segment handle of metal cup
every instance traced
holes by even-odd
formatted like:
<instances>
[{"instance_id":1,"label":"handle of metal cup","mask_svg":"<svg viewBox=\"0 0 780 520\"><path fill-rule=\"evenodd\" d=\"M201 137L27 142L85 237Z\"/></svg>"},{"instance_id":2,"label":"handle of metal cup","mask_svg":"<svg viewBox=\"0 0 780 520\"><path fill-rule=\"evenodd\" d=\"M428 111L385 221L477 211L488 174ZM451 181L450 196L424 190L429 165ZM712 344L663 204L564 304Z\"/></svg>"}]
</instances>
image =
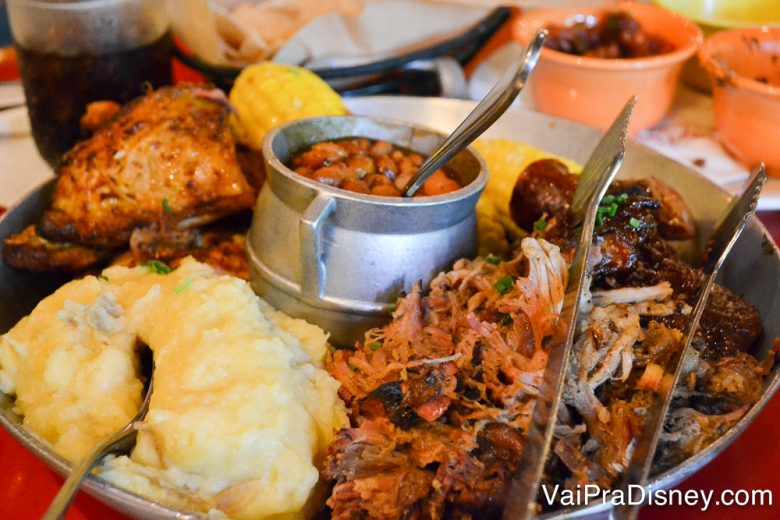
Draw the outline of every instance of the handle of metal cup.
<instances>
[{"instance_id":1,"label":"handle of metal cup","mask_svg":"<svg viewBox=\"0 0 780 520\"><path fill-rule=\"evenodd\" d=\"M323 246L322 235L324 224L327 219L336 208L336 199L326 193L320 192L309 204L303 214L299 223L299 234L301 257L301 291L304 296L316 301L323 297L326 275L323 259Z\"/></svg>"}]
</instances>

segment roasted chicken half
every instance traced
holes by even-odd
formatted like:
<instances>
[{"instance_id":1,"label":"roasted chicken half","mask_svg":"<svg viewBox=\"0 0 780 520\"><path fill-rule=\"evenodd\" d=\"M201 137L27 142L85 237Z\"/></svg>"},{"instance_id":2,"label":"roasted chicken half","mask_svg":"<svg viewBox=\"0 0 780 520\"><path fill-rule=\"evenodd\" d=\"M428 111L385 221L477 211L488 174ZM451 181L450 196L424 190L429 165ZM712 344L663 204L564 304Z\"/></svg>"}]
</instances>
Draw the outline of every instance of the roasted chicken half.
<instances>
[{"instance_id":1,"label":"roasted chicken half","mask_svg":"<svg viewBox=\"0 0 780 520\"><path fill-rule=\"evenodd\" d=\"M255 192L240 168L234 139L228 124L228 108L211 89L194 85L159 88L130 103L114 115L89 138L81 142L65 155L57 170L58 177L50 208L43 216L33 233L20 234L6 240L4 261L15 267L32 270L78 270L104 256L94 252L116 249L126 246L135 230L153 227L165 229L188 229L252 207ZM88 252L87 256L74 254L75 262L63 262L62 247L72 243ZM59 248L41 248L40 237L49 243L64 244ZM59 258L47 257L44 252L57 249ZM13 254L9 254L8 244L13 244Z\"/></svg>"}]
</instances>

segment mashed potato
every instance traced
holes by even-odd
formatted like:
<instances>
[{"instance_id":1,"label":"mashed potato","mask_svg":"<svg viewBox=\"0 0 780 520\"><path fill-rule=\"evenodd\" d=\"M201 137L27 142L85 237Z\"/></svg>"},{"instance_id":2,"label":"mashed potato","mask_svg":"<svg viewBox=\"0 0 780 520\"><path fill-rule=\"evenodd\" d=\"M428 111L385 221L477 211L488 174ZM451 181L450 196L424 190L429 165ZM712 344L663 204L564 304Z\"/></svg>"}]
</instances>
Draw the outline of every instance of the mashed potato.
<instances>
[{"instance_id":1,"label":"mashed potato","mask_svg":"<svg viewBox=\"0 0 780 520\"><path fill-rule=\"evenodd\" d=\"M140 426L137 445L130 457L111 458L100 470L105 479L173 505L201 511L215 510L235 518L262 518L276 515L296 517L309 510L319 475L316 466L336 430L347 424L344 406L337 396L338 383L323 370L327 336L317 327L275 311L255 295L243 280L217 274L209 267L189 259L169 275L156 274L145 268L110 267L103 274L107 280L90 277L69 283L47 299L0 340L0 389L17 395L17 406L28 428L50 441L58 452L73 460L83 455L100 437L125 425L140 405L142 386L137 376L136 343L149 344L155 359L155 386L148 415Z\"/></svg>"},{"instance_id":2,"label":"mashed potato","mask_svg":"<svg viewBox=\"0 0 780 520\"><path fill-rule=\"evenodd\" d=\"M94 277L66 285L40 303L30 316L23 319L9 332L0 338L0 390L8 394L16 394L15 410L24 417L24 426L50 442L58 453L70 460L76 460L84 455L105 436L121 428L133 418L141 403L143 386L137 376L136 335L128 330L125 308L117 302L116 294Z\"/></svg>"}]
</instances>

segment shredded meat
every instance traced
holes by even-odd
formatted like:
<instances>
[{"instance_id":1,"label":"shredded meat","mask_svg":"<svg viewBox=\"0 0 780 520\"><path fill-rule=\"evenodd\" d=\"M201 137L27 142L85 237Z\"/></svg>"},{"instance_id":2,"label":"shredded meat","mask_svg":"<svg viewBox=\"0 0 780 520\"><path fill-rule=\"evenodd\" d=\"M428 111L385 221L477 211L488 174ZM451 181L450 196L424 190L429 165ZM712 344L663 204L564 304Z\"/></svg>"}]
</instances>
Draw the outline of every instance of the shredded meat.
<instances>
[{"instance_id":1,"label":"shredded meat","mask_svg":"<svg viewBox=\"0 0 780 520\"><path fill-rule=\"evenodd\" d=\"M578 327L564 387L564 406L555 429L554 457L547 464L547 480L570 487L594 483L605 488L614 485L629 461L635 438L641 433L648 409L656 404L657 392L672 381L667 368L670 358L682 347L683 335L701 280L701 272L680 260L666 239L689 239L695 232L691 215L680 195L656 179L614 182L602 203L591 253L591 284L580 309L584 318ZM720 285L715 287L706 308L691 352L684 358L680 385L674 389L674 399L653 472L664 470L691 456L719 437L757 401L774 358L771 354L763 364L747 354L763 331L758 311L751 304ZM569 205L576 180L560 163L541 161L530 166L518 179L513 196L513 218L528 230L537 219L547 220L547 228L534 230L532 236L545 238L561 246L564 256L571 256L574 245Z\"/></svg>"},{"instance_id":2,"label":"shredded meat","mask_svg":"<svg viewBox=\"0 0 780 520\"><path fill-rule=\"evenodd\" d=\"M515 469L547 356L543 344L554 328L567 281L568 269L557 247L544 240L524 239L517 257L495 265L484 259L457 261L452 270L433 279L429 296L423 297L418 286L398 302L392 321L383 328L370 330L354 350L336 350L328 369L342 383L341 394L350 408L353 427L342 431L329 451L324 475L335 484L328 502L335 518L439 518L443 516L497 517L501 513L504 493Z\"/></svg>"},{"instance_id":3,"label":"shredded meat","mask_svg":"<svg viewBox=\"0 0 780 520\"><path fill-rule=\"evenodd\" d=\"M557 161L539 161L522 174L512 195L512 214L522 226L544 218L548 225L522 241L517 256L506 261L462 260L433 280L426 296L418 286L398 301L391 323L368 332L353 350L335 350L327 368L341 383L340 393L350 409L351 427L339 432L326 457L324 474L334 488L327 502L334 518L500 518L508 485L516 469L548 356L546 345L555 328L568 278L565 258L572 256L574 234L570 228L570 200L577 181ZM615 484L629 462L636 442L660 391L672 383L668 362L683 346L683 332L702 275L679 259L664 238L688 238L693 232L689 212L675 191L652 180L615 183L602 205L601 220L591 249L590 270L565 381L563 401L554 432L553 456L545 464L546 481L571 488L593 483L607 489ZM761 363L745 353L762 331L757 312L750 304L723 288L717 288L691 352L686 357L653 471L660 471L698 452L732 426L758 398L774 358Z\"/></svg>"}]
</instances>

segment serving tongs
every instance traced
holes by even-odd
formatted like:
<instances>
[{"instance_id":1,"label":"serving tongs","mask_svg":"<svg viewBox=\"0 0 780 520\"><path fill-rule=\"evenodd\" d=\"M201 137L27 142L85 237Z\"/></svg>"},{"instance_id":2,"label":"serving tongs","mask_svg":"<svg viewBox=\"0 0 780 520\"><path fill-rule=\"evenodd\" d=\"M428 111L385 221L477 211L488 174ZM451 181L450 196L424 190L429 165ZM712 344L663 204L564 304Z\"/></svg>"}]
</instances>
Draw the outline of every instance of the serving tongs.
<instances>
[{"instance_id":1,"label":"serving tongs","mask_svg":"<svg viewBox=\"0 0 780 520\"><path fill-rule=\"evenodd\" d=\"M628 498L632 489L645 488L659 440L675 389L679 381L686 356L690 349L703 312L720 268L742 232L754 214L761 191L766 180L765 168L763 164L754 169L743 193L731 202L708 244L702 267L703 281L690 318L687 323L683 345L673 356L666 368L665 373L674 373L670 384L661 386L656 397L655 404L650 408L641 433L636 442L629 465L623 474L619 488L623 492L622 496ZM623 500L621 505L615 507L612 511L611 518L622 520L634 520L641 506L630 500Z\"/></svg>"},{"instance_id":2,"label":"serving tongs","mask_svg":"<svg viewBox=\"0 0 780 520\"><path fill-rule=\"evenodd\" d=\"M503 515L504 519L531 519L536 513L536 501L545 463L549 454L553 433L562 397L565 378L585 283L589 280L587 262L594 232L597 209L608 188L622 164L625 151L625 141L631 114L637 98L632 97L593 151L582 171L574 196L571 209L574 227L581 227L560 314L549 347L548 361L544 373L517 471L509 488Z\"/></svg>"},{"instance_id":3,"label":"serving tongs","mask_svg":"<svg viewBox=\"0 0 780 520\"><path fill-rule=\"evenodd\" d=\"M548 33L546 29L541 29L536 32L523 53L523 57L512 65L484 98L453 132L421 165L417 172L408 182L402 191L404 197L411 197L433 173L442 167L483 133L506 111L525 85L536 64Z\"/></svg>"}]
</instances>

